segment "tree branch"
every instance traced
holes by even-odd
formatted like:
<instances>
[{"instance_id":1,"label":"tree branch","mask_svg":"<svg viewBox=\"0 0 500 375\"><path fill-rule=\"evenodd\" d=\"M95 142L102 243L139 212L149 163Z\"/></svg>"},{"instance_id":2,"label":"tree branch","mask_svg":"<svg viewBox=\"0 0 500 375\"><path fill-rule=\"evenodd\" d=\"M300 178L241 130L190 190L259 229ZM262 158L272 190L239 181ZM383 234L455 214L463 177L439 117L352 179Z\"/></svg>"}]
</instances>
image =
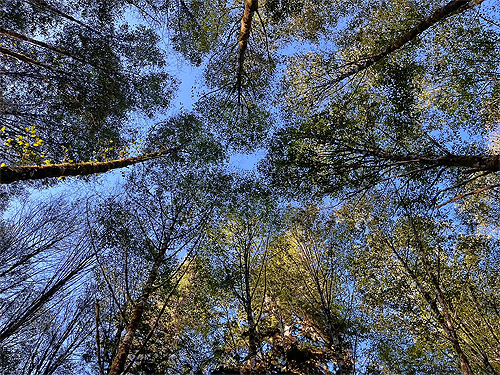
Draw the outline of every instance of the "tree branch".
<instances>
[{"instance_id":1,"label":"tree branch","mask_svg":"<svg viewBox=\"0 0 500 375\"><path fill-rule=\"evenodd\" d=\"M103 71L107 70L94 63L90 63L86 61L81 57L61 49L42 41L37 40L11 30L8 30L0 26L0 34L20 41L24 41L52 51L78 61L84 64L89 64Z\"/></svg>"}]
</instances>

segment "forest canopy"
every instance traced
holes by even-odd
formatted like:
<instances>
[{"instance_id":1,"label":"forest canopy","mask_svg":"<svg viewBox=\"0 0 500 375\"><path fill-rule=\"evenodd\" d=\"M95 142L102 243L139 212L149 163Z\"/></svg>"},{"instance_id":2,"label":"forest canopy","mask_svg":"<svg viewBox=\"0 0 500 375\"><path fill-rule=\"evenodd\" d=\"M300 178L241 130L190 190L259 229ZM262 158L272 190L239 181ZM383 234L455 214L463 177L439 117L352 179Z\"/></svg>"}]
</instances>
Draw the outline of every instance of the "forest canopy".
<instances>
[{"instance_id":1,"label":"forest canopy","mask_svg":"<svg viewBox=\"0 0 500 375\"><path fill-rule=\"evenodd\" d=\"M8 375L286 374L323 375L456 375L500 375L500 4L495 0L376 0L248 0L224 3L193 0L0 0L0 373Z\"/></svg>"}]
</instances>

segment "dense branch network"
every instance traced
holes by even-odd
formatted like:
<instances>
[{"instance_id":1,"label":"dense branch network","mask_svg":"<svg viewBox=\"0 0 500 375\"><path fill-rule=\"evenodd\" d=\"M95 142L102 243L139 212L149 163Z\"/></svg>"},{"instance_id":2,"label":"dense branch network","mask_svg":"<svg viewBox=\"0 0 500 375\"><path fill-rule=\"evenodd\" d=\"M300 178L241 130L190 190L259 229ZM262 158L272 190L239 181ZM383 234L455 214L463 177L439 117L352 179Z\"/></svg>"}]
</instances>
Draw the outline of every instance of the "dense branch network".
<instances>
[{"instance_id":1,"label":"dense branch network","mask_svg":"<svg viewBox=\"0 0 500 375\"><path fill-rule=\"evenodd\" d=\"M460 55L469 45L453 34L459 17L451 17L479 5L485 0L451 1L414 21L415 6L400 17L412 25L406 29L395 21L393 10L407 8L409 2L396 0L387 9L351 2L368 15L369 35L379 31L377 23L394 22L385 32L400 31L395 35L359 46L365 57L335 68L333 75L327 76L329 60L319 60L321 67L293 66L310 74L311 81L292 81L290 112L264 114L264 101L275 103L276 96L261 94L275 83L274 68L266 70L259 49L258 0L239 1L238 25L232 22L233 7L227 9L228 18L210 5L179 1L177 20L183 50L195 62L217 43L219 36L202 35L227 21L228 38L239 45L214 78L228 98L203 102L207 116L183 115L153 127L148 138L157 152L115 160L41 165L16 165L22 160L43 160L41 150L45 147L51 160L58 160L61 146L74 137L81 153L70 159L89 160L93 147L107 139L118 139L129 116L142 108L153 116L166 105L167 88L143 92L166 80L161 76L143 82L141 74L154 67L164 70L156 61L155 34L147 32L132 44L126 41L138 32L93 31L103 25L103 14L114 20L115 8L101 14L98 2L93 17L75 11L90 27L42 0L21 1L83 27L77 34L93 48L78 48L69 31L43 40L44 23L34 32L7 22L0 27L0 37L12 43L0 47L0 55L8 64L0 76L9 89L0 100L7 123L7 152L13 155L23 144L24 118L36 121L31 137L45 141L31 159L21 156L0 166L0 183L99 173L194 149L190 158L155 164L129 176L121 191L91 211L87 200L87 226L78 239L66 234L66 226L58 232L41 232L48 244L43 248L36 236L15 233L5 219L0 220L0 260L7 258L0 279L13 293L2 295L9 320L0 327L0 341L20 341L33 330L78 292L73 281L89 276L89 301L95 298L95 327L82 320L80 324L87 333L75 365L109 374L237 371L241 373L312 373L352 375L358 372L395 373L400 364L419 373L421 365L445 373L461 371L465 375L498 372L498 290L489 280L498 280L497 238L487 238L475 230L475 217L462 224L455 217L431 216L426 221L418 218L433 214L438 194L464 187L465 195L499 187L500 155L485 142L479 150L466 135L458 142L447 132L470 128L475 137L485 133L484 122L474 121L478 113L496 126L498 117L487 105L499 103L497 93L470 91L480 104L459 97L455 106L468 109L463 118L438 106L450 96L436 99L426 88L428 75L454 95L456 86L476 85L472 80L457 83L463 63L497 59L499 52L470 48L467 58ZM328 20L338 11L334 3L310 10L318 4L269 0L264 4L282 15L277 21L262 14L277 43L282 39L278 22L291 21L291 41L307 28L317 36L330 31ZM218 136L246 137L247 128L252 138L268 137L269 157L263 161L275 185L271 186L258 174L243 178L226 163L235 139L219 144ZM337 205L329 213L324 205L299 213L283 205L282 187L293 194L304 191L308 199L317 192ZM429 29L440 54L426 54L430 64L398 66L416 53L410 45ZM324 106L321 101L349 79L379 64L385 64L373 80L343 87L350 97ZM85 256L69 257L68 267L54 268L54 279L44 287L33 273L59 260L51 254L78 254L92 244ZM305 93L322 116L301 115L299 99ZM478 35L491 29L475 27L477 19L462 17L475 25L464 31L473 36L465 42L484 43ZM234 120L231 96L237 92L239 108L248 103L248 115ZM308 85L331 84L317 95ZM366 33L347 30L344 42ZM425 98L433 117L419 107L419 99ZM307 18L308 26L295 21L298 14ZM457 44L459 52L447 50L447 42ZM465 214L484 215L464 206ZM423 84L419 86L417 71L422 68ZM32 284L44 291L32 295ZM254 48L249 47L250 36L256 36ZM38 220L29 218L38 234ZM5 361L0 347L0 369ZM362 23L357 14L345 14ZM485 181L492 185L474 190ZM15 306L21 300L28 308Z\"/></svg>"}]
</instances>

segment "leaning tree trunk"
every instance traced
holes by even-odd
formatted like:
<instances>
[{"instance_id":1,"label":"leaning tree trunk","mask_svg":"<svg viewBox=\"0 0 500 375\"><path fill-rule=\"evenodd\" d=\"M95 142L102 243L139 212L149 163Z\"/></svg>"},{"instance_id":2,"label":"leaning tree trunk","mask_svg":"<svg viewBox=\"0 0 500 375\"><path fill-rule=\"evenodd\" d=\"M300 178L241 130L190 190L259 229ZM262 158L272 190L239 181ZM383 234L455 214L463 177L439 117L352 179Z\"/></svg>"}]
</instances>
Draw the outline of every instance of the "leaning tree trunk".
<instances>
[{"instance_id":1,"label":"leaning tree trunk","mask_svg":"<svg viewBox=\"0 0 500 375\"><path fill-rule=\"evenodd\" d=\"M441 307L441 310L436 301L426 289L415 273L410 268L408 264L390 242L386 240L387 243L396 257L407 273L415 283L418 289L424 298L438 323L445 333L445 336L451 344L459 360L461 369L464 375L474 375L470 365L469 361L462 348L455 328L452 321L440 288L434 285L435 290L438 301ZM426 269L427 276L431 272ZM418 257L422 257L421 253Z\"/></svg>"},{"instance_id":2,"label":"leaning tree trunk","mask_svg":"<svg viewBox=\"0 0 500 375\"><path fill-rule=\"evenodd\" d=\"M161 248L155 259L147 280L143 288L141 296L133 308L132 314L127 326L125 334L120 344L116 355L111 365L108 375L119 375L123 373L126 361L129 353L136 333L141 322L145 307L152 293L154 284L158 277L160 267L164 259L168 246L168 241L165 241L165 243Z\"/></svg>"},{"instance_id":3,"label":"leaning tree trunk","mask_svg":"<svg viewBox=\"0 0 500 375\"><path fill-rule=\"evenodd\" d=\"M83 176L93 174L106 172L114 169L126 167L132 165L167 155L179 149L179 147L175 148L147 154L142 156L99 162L66 163L49 165L44 165L4 166L0 167L0 184L8 184L16 181L41 179L55 177L78 176Z\"/></svg>"},{"instance_id":4,"label":"leaning tree trunk","mask_svg":"<svg viewBox=\"0 0 500 375\"><path fill-rule=\"evenodd\" d=\"M431 15L420 22L413 28L409 30L389 45L382 51L360 63L354 64L354 66L333 79L330 83L337 83L370 67L382 59L405 45L415 39L426 30L435 24L454 14L467 10L483 2L484 0L454 0L434 11Z\"/></svg>"}]
</instances>

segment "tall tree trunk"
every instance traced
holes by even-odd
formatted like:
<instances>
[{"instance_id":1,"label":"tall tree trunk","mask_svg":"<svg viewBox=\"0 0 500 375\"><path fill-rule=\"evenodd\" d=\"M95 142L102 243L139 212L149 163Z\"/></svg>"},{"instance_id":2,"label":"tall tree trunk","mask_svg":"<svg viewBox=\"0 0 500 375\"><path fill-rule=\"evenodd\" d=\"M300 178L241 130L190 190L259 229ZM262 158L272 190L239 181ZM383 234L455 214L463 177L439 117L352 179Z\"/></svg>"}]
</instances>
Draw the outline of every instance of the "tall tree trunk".
<instances>
[{"instance_id":1,"label":"tall tree trunk","mask_svg":"<svg viewBox=\"0 0 500 375\"><path fill-rule=\"evenodd\" d=\"M249 342L248 346L250 359L250 374L256 374L256 370L257 346L257 336L255 323L251 306L247 306L247 312L248 329L249 333L248 334Z\"/></svg>"},{"instance_id":2,"label":"tall tree trunk","mask_svg":"<svg viewBox=\"0 0 500 375\"><path fill-rule=\"evenodd\" d=\"M61 290L75 277L82 271L82 267L80 266L70 272L63 278L57 282L34 301L32 305L22 314L18 316L3 329L0 333L0 343L14 334L27 322L34 317L39 310L48 302Z\"/></svg>"},{"instance_id":3,"label":"tall tree trunk","mask_svg":"<svg viewBox=\"0 0 500 375\"><path fill-rule=\"evenodd\" d=\"M451 344L459 360L461 369L464 375L474 375L467 357L463 351L460 342L443 297L434 286L437 298L442 310L442 312L435 300L420 281L415 273L410 268L408 264L390 242L386 238L386 242L392 250L398 260L403 267L414 282L427 303L431 311L434 315L437 321L445 333L447 338ZM426 269L426 273L429 274L429 270ZM426 267L425 262L424 263L424 267Z\"/></svg>"},{"instance_id":4,"label":"tall tree trunk","mask_svg":"<svg viewBox=\"0 0 500 375\"><path fill-rule=\"evenodd\" d=\"M429 28L438 22L453 14L467 10L483 2L485 0L453 0L444 6L436 10L428 17L423 20L413 28L409 30L393 42L382 51L360 63L356 63L353 67L342 73L329 82L331 84L337 83L361 71L365 70L384 58L413 40Z\"/></svg>"},{"instance_id":5,"label":"tall tree trunk","mask_svg":"<svg viewBox=\"0 0 500 375\"><path fill-rule=\"evenodd\" d=\"M299 246L302 253L302 261L313 280L315 289L319 297L318 305L326 321L328 337L330 348L333 349L333 358L338 368L335 375L352 375L354 367L349 350L347 350L342 330L335 321L334 313L332 311L332 303L330 298L327 284L325 282L326 276L321 272L318 258L314 261L315 257L310 247L314 248L314 245L304 246ZM297 243L301 242L299 237Z\"/></svg>"},{"instance_id":6,"label":"tall tree trunk","mask_svg":"<svg viewBox=\"0 0 500 375\"><path fill-rule=\"evenodd\" d=\"M159 268L164 260L165 255L168 248L169 241L166 240L158 253L152 266L147 280L142 290L142 292L137 302L133 307L132 314L128 323L125 334L119 346L110 368L108 375L119 375L123 373L126 361L132 345L134 337L141 322L145 307L150 297L159 272Z\"/></svg>"},{"instance_id":7,"label":"tall tree trunk","mask_svg":"<svg viewBox=\"0 0 500 375\"><path fill-rule=\"evenodd\" d=\"M38 166L34 165L14 166L6 166L0 167L0 184L6 184L23 180L32 180L56 177L71 176L83 176L93 174L106 172L115 169L125 167L167 155L180 149L180 147L169 149L147 154L142 156L99 162L66 163L49 165L44 165Z\"/></svg>"},{"instance_id":8,"label":"tall tree trunk","mask_svg":"<svg viewBox=\"0 0 500 375\"><path fill-rule=\"evenodd\" d=\"M47 3L46 1L42 0L23 0L34 6L47 9L63 18L75 23L79 24L80 26L84 27L93 32L98 34L100 33L88 25L70 15L69 15L54 7Z\"/></svg>"},{"instance_id":9,"label":"tall tree trunk","mask_svg":"<svg viewBox=\"0 0 500 375\"><path fill-rule=\"evenodd\" d=\"M252 295L250 281L251 276L250 273L250 244L248 247L244 249L244 257L245 299L245 309L247 317L248 329L248 346L250 361L250 374L256 374L257 345L257 335L256 328L252 306Z\"/></svg>"},{"instance_id":10,"label":"tall tree trunk","mask_svg":"<svg viewBox=\"0 0 500 375\"><path fill-rule=\"evenodd\" d=\"M431 155L405 154L394 154L381 150L358 150L354 152L364 153L366 156L370 156L389 161L405 163L416 163L433 166L468 168L480 171L488 171L495 172L500 170L500 155L443 155L445 156Z\"/></svg>"},{"instance_id":11,"label":"tall tree trunk","mask_svg":"<svg viewBox=\"0 0 500 375\"><path fill-rule=\"evenodd\" d=\"M335 375L351 375L353 372L353 364L349 354L345 347L345 343L343 339L342 334L334 322L332 311L330 305L325 297L323 288L320 283L319 277L316 271L313 271L315 275L313 275L318 293L320 297L321 308L327 321L330 341L333 350L333 354L338 368Z\"/></svg>"},{"instance_id":12,"label":"tall tree trunk","mask_svg":"<svg viewBox=\"0 0 500 375\"><path fill-rule=\"evenodd\" d=\"M443 319L442 324L443 328L452 344L455 351L459 357L460 365L464 375L472 375L473 373L469 362L467 357L463 351L461 347L457 333L444 295L434 274L432 274L431 277L437 299L441 307ZM429 273L431 271L426 271Z\"/></svg>"},{"instance_id":13,"label":"tall tree trunk","mask_svg":"<svg viewBox=\"0 0 500 375\"><path fill-rule=\"evenodd\" d=\"M241 21L240 33L238 39L238 55L237 59L238 63L237 80L237 86L240 98L241 93L242 77L244 71L243 66L251 30L251 26L254 13L258 10L258 0L244 0L244 10L243 15Z\"/></svg>"},{"instance_id":14,"label":"tall tree trunk","mask_svg":"<svg viewBox=\"0 0 500 375\"><path fill-rule=\"evenodd\" d=\"M94 63L90 63L86 61L81 57L76 55L60 49L45 42L34 39L21 34L11 30L8 30L0 26L0 34L20 41L24 41L38 46L49 50L56 53L63 55L80 62L84 64L89 64L103 71L107 70L103 68Z\"/></svg>"},{"instance_id":15,"label":"tall tree trunk","mask_svg":"<svg viewBox=\"0 0 500 375\"><path fill-rule=\"evenodd\" d=\"M57 75L68 76L69 73L59 69L57 69L51 66L36 60L30 57L20 53L14 52L4 47L0 46L0 54L2 54L18 61L36 66L47 70Z\"/></svg>"}]
</instances>

